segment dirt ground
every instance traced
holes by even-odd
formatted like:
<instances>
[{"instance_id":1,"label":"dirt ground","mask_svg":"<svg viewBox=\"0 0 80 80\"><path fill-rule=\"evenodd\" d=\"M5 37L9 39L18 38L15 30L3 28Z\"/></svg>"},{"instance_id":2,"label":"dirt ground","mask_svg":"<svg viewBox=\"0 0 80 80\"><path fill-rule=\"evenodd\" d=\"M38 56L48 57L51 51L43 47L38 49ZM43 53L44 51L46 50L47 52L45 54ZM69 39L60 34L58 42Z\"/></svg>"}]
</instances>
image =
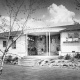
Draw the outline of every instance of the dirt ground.
<instances>
[{"instance_id":1,"label":"dirt ground","mask_svg":"<svg viewBox=\"0 0 80 80\"><path fill-rule=\"evenodd\" d=\"M0 75L0 80L80 80L80 69L75 69L65 68L55 67L41 66L30 67L26 67L14 65L6 65L5 64L3 73L4 74Z\"/></svg>"}]
</instances>

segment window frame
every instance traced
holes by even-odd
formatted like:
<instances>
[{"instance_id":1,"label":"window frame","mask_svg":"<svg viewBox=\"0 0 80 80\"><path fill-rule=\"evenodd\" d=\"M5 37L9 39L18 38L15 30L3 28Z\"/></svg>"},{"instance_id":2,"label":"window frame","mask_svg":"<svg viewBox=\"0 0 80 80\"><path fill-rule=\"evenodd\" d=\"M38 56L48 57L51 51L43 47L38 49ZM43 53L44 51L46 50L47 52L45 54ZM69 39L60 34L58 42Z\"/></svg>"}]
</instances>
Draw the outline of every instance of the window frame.
<instances>
[{"instance_id":1,"label":"window frame","mask_svg":"<svg viewBox=\"0 0 80 80\"><path fill-rule=\"evenodd\" d=\"M12 42L13 44L12 45L12 49L16 49L16 41Z\"/></svg>"},{"instance_id":2,"label":"window frame","mask_svg":"<svg viewBox=\"0 0 80 80\"><path fill-rule=\"evenodd\" d=\"M3 47L6 47L7 46L7 42L5 41L3 41Z\"/></svg>"}]
</instances>

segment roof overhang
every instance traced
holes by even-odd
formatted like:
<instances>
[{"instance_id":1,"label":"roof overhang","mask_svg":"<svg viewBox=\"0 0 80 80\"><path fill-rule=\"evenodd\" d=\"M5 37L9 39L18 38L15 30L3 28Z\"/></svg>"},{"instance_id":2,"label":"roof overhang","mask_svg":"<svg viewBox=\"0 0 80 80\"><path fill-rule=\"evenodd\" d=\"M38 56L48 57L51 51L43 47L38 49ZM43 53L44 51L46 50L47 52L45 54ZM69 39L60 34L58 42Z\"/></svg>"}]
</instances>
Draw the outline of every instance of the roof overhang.
<instances>
[{"instance_id":1,"label":"roof overhang","mask_svg":"<svg viewBox=\"0 0 80 80\"><path fill-rule=\"evenodd\" d=\"M24 31L24 34L30 34L35 35L39 35L42 34L40 35L47 33L45 32L50 32L54 34L55 34L65 31L69 31L76 30L80 30L80 24L75 24L77 25L69 25L61 26L51 27L43 28L39 28L27 29Z\"/></svg>"}]
</instances>

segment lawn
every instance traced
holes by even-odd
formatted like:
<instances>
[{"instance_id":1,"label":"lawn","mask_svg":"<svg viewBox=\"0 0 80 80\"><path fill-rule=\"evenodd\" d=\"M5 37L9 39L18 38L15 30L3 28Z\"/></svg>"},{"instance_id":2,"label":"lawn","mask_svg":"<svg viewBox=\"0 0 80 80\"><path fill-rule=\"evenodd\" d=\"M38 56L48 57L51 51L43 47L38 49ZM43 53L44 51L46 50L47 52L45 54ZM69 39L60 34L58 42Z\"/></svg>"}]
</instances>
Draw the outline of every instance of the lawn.
<instances>
[{"instance_id":1,"label":"lawn","mask_svg":"<svg viewBox=\"0 0 80 80\"><path fill-rule=\"evenodd\" d=\"M26 67L14 65L4 65L4 68L3 73L4 74L0 75L0 80L80 80L80 69L76 69L66 68L54 67L44 66L40 66L36 67L38 66L34 67Z\"/></svg>"}]
</instances>

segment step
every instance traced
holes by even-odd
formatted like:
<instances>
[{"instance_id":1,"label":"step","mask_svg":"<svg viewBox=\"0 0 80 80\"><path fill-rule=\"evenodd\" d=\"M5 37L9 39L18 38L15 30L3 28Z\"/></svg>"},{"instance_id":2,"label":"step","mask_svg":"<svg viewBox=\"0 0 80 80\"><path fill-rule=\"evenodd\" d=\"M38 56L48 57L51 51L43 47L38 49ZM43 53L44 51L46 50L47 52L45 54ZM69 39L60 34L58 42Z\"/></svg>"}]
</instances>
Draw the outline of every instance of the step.
<instances>
[{"instance_id":1,"label":"step","mask_svg":"<svg viewBox=\"0 0 80 80\"><path fill-rule=\"evenodd\" d=\"M30 58L22 58L24 59L19 59L18 61L18 65L29 66L34 66L36 61L36 59Z\"/></svg>"},{"instance_id":2,"label":"step","mask_svg":"<svg viewBox=\"0 0 80 80\"><path fill-rule=\"evenodd\" d=\"M35 56L37 57L33 56L30 56L32 57L25 57L21 59L18 60L18 65L29 66L35 66L36 65L38 61L42 60L53 59L57 59L57 56L54 56L42 57L37 56L39 57Z\"/></svg>"}]
</instances>

